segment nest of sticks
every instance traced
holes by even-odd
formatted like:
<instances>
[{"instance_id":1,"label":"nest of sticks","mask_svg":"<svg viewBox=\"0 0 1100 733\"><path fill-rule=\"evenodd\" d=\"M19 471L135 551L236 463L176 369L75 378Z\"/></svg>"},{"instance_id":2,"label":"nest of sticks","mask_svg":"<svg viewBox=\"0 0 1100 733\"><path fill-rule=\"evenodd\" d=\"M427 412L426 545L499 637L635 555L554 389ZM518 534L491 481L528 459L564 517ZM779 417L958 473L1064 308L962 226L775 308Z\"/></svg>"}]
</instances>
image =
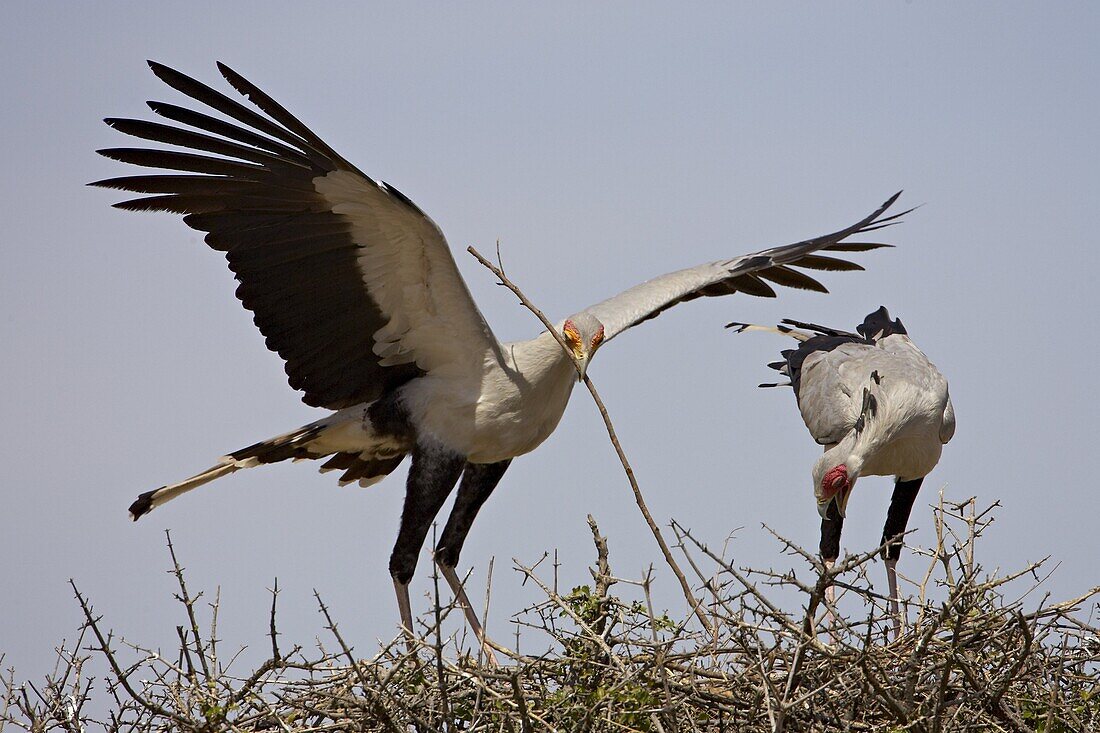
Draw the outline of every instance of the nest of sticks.
<instances>
[{"instance_id":1,"label":"nest of sticks","mask_svg":"<svg viewBox=\"0 0 1100 733\"><path fill-rule=\"evenodd\" d=\"M694 574L699 607L678 619L654 610L651 575L633 580L614 577L606 540L590 517L596 555L590 582L562 592L535 567L516 566L524 579L540 588L543 601L516 614L517 638L544 651L536 656L499 649L494 664L468 636L441 632L454 607L439 604L419 620L421 635L414 642L399 637L367 659L357 658L319 597L331 642L312 651L279 648L275 589L270 615L270 652L266 661L242 675L221 660L216 632L217 606L190 592L169 538L184 623L178 627L179 648L169 656L109 635L85 595L73 588L86 619L76 642L59 648L57 669L42 682L19 681L9 669L0 688L0 729L30 730L341 731L747 731L872 730L903 731L1100 731L1100 634L1093 618L1098 590L1058 604L1038 595L1042 561L1005 576L988 573L978 559L978 546L993 514L969 502L944 504L934 507L937 546L910 551L927 562L904 605L908 619L904 635L890 641L887 599L875 593L866 575L879 550L848 557L829 571L811 554L777 535L776 542L806 565L804 573L741 569L673 522L676 548ZM840 588L837 610L824 608L828 582Z\"/></svg>"}]
</instances>

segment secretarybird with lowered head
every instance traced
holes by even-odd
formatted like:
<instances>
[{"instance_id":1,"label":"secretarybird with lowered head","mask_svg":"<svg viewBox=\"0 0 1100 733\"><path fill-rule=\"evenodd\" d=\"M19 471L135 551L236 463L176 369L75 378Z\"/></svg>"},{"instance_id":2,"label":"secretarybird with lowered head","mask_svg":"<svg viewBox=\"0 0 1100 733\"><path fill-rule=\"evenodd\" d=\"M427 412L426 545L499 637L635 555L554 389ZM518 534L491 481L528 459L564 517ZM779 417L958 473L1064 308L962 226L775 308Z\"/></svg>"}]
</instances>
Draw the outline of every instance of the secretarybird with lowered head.
<instances>
[{"instance_id":1,"label":"secretarybird with lowered head","mask_svg":"<svg viewBox=\"0 0 1100 733\"><path fill-rule=\"evenodd\" d=\"M601 345L633 326L687 299L735 293L774 297L773 284L826 292L822 285L794 267L822 270L859 270L861 266L816 251L860 252L887 245L847 242L850 236L889 225L903 214L884 215L898 195L858 223L831 234L663 275L572 315L557 325L570 353L548 331L528 341L499 344L471 297L439 227L397 188L360 172L269 96L228 67L218 64L222 75L256 110L164 65L149 62L154 74L169 86L220 115L162 102L149 102L152 111L176 125L112 117L105 122L122 133L183 149L112 148L98 152L120 162L174 172L103 180L93 184L145 195L116 205L123 210L176 212L216 250L223 251L239 284L236 293L273 350L285 360L290 386L303 392L306 404L335 411L315 422L224 456L214 466L183 481L141 494L129 509L133 519L200 485L245 468L292 459L327 459L320 469L343 471L341 482L375 483L412 455L398 536L389 563L404 629L413 629L408 586L429 527L460 477L458 493L433 555L482 643L486 640L454 569L471 523L513 459L538 447L557 426L577 379Z\"/></svg>"},{"instance_id":2,"label":"secretarybird with lowered head","mask_svg":"<svg viewBox=\"0 0 1100 733\"><path fill-rule=\"evenodd\" d=\"M955 418L946 379L912 341L900 320L893 320L884 306L867 316L854 333L786 319L776 327L731 323L739 332L750 330L774 331L799 340L798 348L782 351L783 360L768 365L789 378L789 383L759 385L763 387L791 386L803 419L813 438L826 449L812 470L814 493L821 518L820 553L825 564L831 567L839 555L841 535L847 503L860 475L894 475L896 480L882 535L895 639L901 632L896 569L908 520L920 486L939 461L943 445L950 441L955 431ZM831 584L827 590L831 602L834 592Z\"/></svg>"}]
</instances>

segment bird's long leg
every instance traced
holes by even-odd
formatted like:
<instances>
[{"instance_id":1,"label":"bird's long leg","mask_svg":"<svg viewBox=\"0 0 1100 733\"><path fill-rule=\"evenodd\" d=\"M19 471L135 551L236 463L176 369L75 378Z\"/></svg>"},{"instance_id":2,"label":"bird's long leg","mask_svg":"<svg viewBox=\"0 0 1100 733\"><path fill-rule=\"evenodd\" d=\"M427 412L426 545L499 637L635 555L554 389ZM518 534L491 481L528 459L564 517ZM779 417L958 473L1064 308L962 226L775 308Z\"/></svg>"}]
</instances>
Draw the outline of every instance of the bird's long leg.
<instances>
[{"instance_id":1,"label":"bird's long leg","mask_svg":"<svg viewBox=\"0 0 1100 733\"><path fill-rule=\"evenodd\" d=\"M835 585L831 583L825 587L825 598L827 603L826 612L826 622L830 623L833 621L831 609L835 604ZM823 563L827 572L831 572L835 564L835 559L824 559Z\"/></svg>"},{"instance_id":2,"label":"bird's long leg","mask_svg":"<svg viewBox=\"0 0 1100 733\"><path fill-rule=\"evenodd\" d=\"M457 481L465 464L465 458L437 445L418 444L413 452L412 463L409 473L404 504L398 536L390 559L389 568L394 581L403 630L412 638L413 634L411 606L409 602L408 585L414 573L418 555L433 520Z\"/></svg>"},{"instance_id":3,"label":"bird's long leg","mask_svg":"<svg viewBox=\"0 0 1100 733\"><path fill-rule=\"evenodd\" d=\"M888 511L881 542L885 547L883 553L886 568L890 602L890 612L892 616L893 638L898 639L901 635L903 626L900 608L896 572L896 565L900 555L903 543L901 537L904 533L918 492L923 481L923 477L909 481L897 479Z\"/></svg>"},{"instance_id":4,"label":"bird's long leg","mask_svg":"<svg viewBox=\"0 0 1100 733\"><path fill-rule=\"evenodd\" d=\"M840 542L844 519L840 512L836 502L830 502L826 515L822 518L819 549L826 571L831 570L836 560L839 556ZM824 619L825 625L832 626L834 621L832 610L835 604L835 588L831 582L825 589L826 605L826 613Z\"/></svg>"},{"instance_id":5,"label":"bird's long leg","mask_svg":"<svg viewBox=\"0 0 1100 733\"><path fill-rule=\"evenodd\" d=\"M409 593L408 587L408 583L403 583L394 576L393 580L398 607L402 631L411 639L413 630L413 623Z\"/></svg>"},{"instance_id":6,"label":"bird's long leg","mask_svg":"<svg viewBox=\"0 0 1100 733\"><path fill-rule=\"evenodd\" d=\"M449 585L459 605L463 608L466 619L485 655L485 659L493 666L499 666L499 663L493 651L494 647L500 647L487 637L483 627L479 620L465 591L461 580L453 567L449 567L437 561L437 566Z\"/></svg>"},{"instance_id":7,"label":"bird's long leg","mask_svg":"<svg viewBox=\"0 0 1100 733\"><path fill-rule=\"evenodd\" d=\"M488 659L495 664L496 660L491 650L493 644L486 634L455 570L462 547L478 511L495 488L510 464L510 460L490 464L467 464L456 498L455 503L436 548L435 561L452 589L456 599L463 608L467 621L485 652Z\"/></svg>"},{"instance_id":8,"label":"bird's long leg","mask_svg":"<svg viewBox=\"0 0 1100 733\"><path fill-rule=\"evenodd\" d=\"M892 617L893 639L896 640L901 637L902 629L902 622L899 601L899 597L896 573L897 559L886 559L884 563L886 567L888 586L890 612Z\"/></svg>"}]
</instances>

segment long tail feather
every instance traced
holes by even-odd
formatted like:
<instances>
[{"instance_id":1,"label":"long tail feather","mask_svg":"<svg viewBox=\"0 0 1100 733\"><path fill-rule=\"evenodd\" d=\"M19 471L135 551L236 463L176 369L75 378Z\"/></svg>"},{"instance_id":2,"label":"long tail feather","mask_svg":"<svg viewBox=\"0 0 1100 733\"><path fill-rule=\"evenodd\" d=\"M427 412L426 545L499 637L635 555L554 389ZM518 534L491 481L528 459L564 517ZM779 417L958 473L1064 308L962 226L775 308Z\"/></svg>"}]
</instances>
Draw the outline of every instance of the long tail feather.
<instances>
[{"instance_id":1,"label":"long tail feather","mask_svg":"<svg viewBox=\"0 0 1100 733\"><path fill-rule=\"evenodd\" d=\"M381 480L398 466L407 453L406 446L389 438L365 431L364 408L360 406L343 411L279 436L256 443L222 457L216 465L180 482L143 493L129 506L130 517L135 521L159 506L191 490L241 469L289 460L313 460L329 458L320 468L324 471L339 469L345 471L340 480L341 485L355 482L362 486L368 486Z\"/></svg>"},{"instance_id":2,"label":"long tail feather","mask_svg":"<svg viewBox=\"0 0 1100 733\"><path fill-rule=\"evenodd\" d=\"M735 322L728 323L726 328L733 328L736 333L742 333L748 331L759 331L779 334L792 337L801 342L804 342L812 338L813 334L806 333L783 325L771 326L767 326Z\"/></svg>"},{"instance_id":3,"label":"long tail feather","mask_svg":"<svg viewBox=\"0 0 1100 733\"><path fill-rule=\"evenodd\" d=\"M244 467L232 459L227 457L217 465L178 483L161 487L141 494L129 507L130 518L135 521L155 508L186 492Z\"/></svg>"}]
</instances>

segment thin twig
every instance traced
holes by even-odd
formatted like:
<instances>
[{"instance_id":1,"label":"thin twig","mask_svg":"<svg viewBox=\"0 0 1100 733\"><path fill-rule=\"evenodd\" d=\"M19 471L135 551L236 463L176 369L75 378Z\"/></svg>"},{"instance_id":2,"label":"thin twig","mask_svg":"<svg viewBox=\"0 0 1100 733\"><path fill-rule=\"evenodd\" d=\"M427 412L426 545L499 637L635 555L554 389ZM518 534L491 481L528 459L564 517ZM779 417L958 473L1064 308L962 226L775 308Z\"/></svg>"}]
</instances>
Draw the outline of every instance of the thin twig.
<instances>
[{"instance_id":1,"label":"thin twig","mask_svg":"<svg viewBox=\"0 0 1100 733\"><path fill-rule=\"evenodd\" d=\"M483 257L474 247L470 246L466 250L492 273L519 298L520 302L538 318L553 336L573 364L580 378L589 390L603 420L610 439L630 484L635 500L663 555L666 563L676 576L688 605L708 632L712 631L710 621L703 611L701 602L696 598L647 506L629 461L620 443L608 412L592 381L585 373L561 335L540 309L531 302L523 293L505 274L502 269Z\"/></svg>"}]
</instances>

